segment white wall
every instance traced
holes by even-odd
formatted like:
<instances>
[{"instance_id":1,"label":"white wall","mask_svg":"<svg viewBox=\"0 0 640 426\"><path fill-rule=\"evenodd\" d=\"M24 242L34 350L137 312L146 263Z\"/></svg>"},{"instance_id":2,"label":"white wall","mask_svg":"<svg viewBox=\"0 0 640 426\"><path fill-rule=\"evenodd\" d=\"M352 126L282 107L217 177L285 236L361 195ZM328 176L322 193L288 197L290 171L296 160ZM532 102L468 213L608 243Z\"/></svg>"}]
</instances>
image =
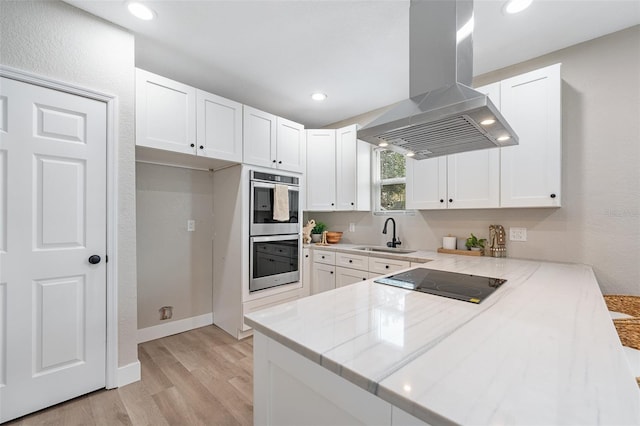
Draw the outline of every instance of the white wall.
<instances>
[{"instance_id":1,"label":"white wall","mask_svg":"<svg viewBox=\"0 0 640 426\"><path fill-rule=\"evenodd\" d=\"M640 294L640 25L629 29L574 46L507 68L477 77L473 83L479 86L559 62L562 63L563 131L563 207L559 209L517 209L421 211L414 216L396 218L404 247L434 249L441 246L441 238L450 233L457 236L467 236L470 232L487 238L490 223L528 228L528 242L507 242L508 256L514 257L584 263L592 265L604 293ZM365 213L310 213L305 216L326 222L332 230L347 231L349 222L356 223L356 233L344 233L343 242L380 244L390 239L380 233L386 218ZM329 126L338 127L353 123L366 124L379 115L379 110Z\"/></svg>"},{"instance_id":2,"label":"white wall","mask_svg":"<svg viewBox=\"0 0 640 426\"><path fill-rule=\"evenodd\" d=\"M118 208L118 340L119 344L118 365L123 366L137 362L136 289L136 260L134 134L134 36L123 29L60 1L0 1L0 63L9 66L116 95L118 99Z\"/></svg>"},{"instance_id":3,"label":"white wall","mask_svg":"<svg viewBox=\"0 0 640 426\"><path fill-rule=\"evenodd\" d=\"M182 319L194 317L212 312L212 284L213 180L213 173L166 166L137 163L136 168L138 290L138 328L141 329ZM173 319L160 321L159 307L173 305ZM191 219L195 220L195 232L187 232L187 222Z\"/></svg>"}]
</instances>

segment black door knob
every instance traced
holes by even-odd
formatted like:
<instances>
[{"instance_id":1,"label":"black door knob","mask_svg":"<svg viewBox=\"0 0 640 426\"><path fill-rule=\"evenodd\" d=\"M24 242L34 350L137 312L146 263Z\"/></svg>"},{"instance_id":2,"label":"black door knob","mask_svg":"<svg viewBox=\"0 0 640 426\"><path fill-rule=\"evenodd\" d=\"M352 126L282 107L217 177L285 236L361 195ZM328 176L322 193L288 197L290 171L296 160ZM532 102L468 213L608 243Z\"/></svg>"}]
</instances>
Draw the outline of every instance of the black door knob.
<instances>
[{"instance_id":1,"label":"black door knob","mask_svg":"<svg viewBox=\"0 0 640 426\"><path fill-rule=\"evenodd\" d=\"M278 164L282 164L282 161L278 161Z\"/></svg>"},{"instance_id":2,"label":"black door knob","mask_svg":"<svg viewBox=\"0 0 640 426\"><path fill-rule=\"evenodd\" d=\"M190 147L194 148L192 147L195 147L195 144L192 143L191 142Z\"/></svg>"},{"instance_id":3,"label":"black door knob","mask_svg":"<svg viewBox=\"0 0 640 426\"><path fill-rule=\"evenodd\" d=\"M203 147L205 146L201 145L200 144L199 149L203 150L205 148Z\"/></svg>"},{"instance_id":4,"label":"black door knob","mask_svg":"<svg viewBox=\"0 0 640 426\"><path fill-rule=\"evenodd\" d=\"M92 264L96 264L100 263L101 259L102 258L98 255L91 255L88 260L89 263Z\"/></svg>"},{"instance_id":5,"label":"black door knob","mask_svg":"<svg viewBox=\"0 0 640 426\"><path fill-rule=\"evenodd\" d=\"M444 199L440 199L440 202L443 203L444 203Z\"/></svg>"},{"instance_id":6,"label":"black door knob","mask_svg":"<svg viewBox=\"0 0 640 426\"><path fill-rule=\"evenodd\" d=\"M556 194L552 194L554 193L550 194L551 199L552 198L556 198Z\"/></svg>"},{"instance_id":7,"label":"black door knob","mask_svg":"<svg viewBox=\"0 0 640 426\"><path fill-rule=\"evenodd\" d=\"M448 201L451 203L453 202L453 199L450 198Z\"/></svg>"}]
</instances>

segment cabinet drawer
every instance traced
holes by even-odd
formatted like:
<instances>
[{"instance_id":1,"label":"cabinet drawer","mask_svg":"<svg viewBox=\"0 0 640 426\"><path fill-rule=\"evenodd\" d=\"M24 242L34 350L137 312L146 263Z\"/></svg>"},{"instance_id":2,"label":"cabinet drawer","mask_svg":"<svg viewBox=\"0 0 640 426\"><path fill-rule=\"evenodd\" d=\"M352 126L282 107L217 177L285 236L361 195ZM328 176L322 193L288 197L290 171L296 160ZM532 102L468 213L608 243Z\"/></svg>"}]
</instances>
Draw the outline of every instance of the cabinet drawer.
<instances>
[{"instance_id":1,"label":"cabinet drawer","mask_svg":"<svg viewBox=\"0 0 640 426\"><path fill-rule=\"evenodd\" d=\"M335 265L338 266L366 271L368 271L368 257L366 256L352 254L342 253L336 253L335 261Z\"/></svg>"},{"instance_id":2,"label":"cabinet drawer","mask_svg":"<svg viewBox=\"0 0 640 426\"><path fill-rule=\"evenodd\" d=\"M375 257L369 257L369 271L378 273L383 274L387 274L392 272L410 267L410 261L405 261L392 259L388 259Z\"/></svg>"},{"instance_id":3,"label":"cabinet drawer","mask_svg":"<svg viewBox=\"0 0 640 426\"><path fill-rule=\"evenodd\" d=\"M335 265L336 253L331 251L313 250L313 261L318 263L322 263L331 265Z\"/></svg>"}]
</instances>

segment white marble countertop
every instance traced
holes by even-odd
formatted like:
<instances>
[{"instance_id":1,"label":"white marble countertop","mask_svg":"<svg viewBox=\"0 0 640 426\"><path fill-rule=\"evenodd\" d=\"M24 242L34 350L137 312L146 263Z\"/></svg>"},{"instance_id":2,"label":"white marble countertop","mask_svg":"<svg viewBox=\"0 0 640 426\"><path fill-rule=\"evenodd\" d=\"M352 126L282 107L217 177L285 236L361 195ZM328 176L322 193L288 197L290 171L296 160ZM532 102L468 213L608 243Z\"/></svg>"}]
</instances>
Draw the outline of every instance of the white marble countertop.
<instances>
[{"instance_id":1,"label":"white marble countertop","mask_svg":"<svg viewBox=\"0 0 640 426\"><path fill-rule=\"evenodd\" d=\"M592 271L588 266L499 258L444 255L432 252L419 252L421 258L434 260L420 267L504 278L509 280L479 305L374 283L369 280L248 314L245 321L257 330L368 391L431 424L528 424L543 425L566 424L599 424L640 425L640 393L631 372Z\"/></svg>"}]
</instances>

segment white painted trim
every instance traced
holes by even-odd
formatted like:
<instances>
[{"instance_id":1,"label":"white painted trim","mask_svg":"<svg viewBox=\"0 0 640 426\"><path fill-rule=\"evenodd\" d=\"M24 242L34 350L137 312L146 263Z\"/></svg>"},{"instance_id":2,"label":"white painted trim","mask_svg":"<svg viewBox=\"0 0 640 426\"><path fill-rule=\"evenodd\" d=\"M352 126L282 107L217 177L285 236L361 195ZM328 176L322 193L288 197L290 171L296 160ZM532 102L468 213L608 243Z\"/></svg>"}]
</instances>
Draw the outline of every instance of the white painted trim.
<instances>
[{"instance_id":1,"label":"white painted trim","mask_svg":"<svg viewBox=\"0 0 640 426\"><path fill-rule=\"evenodd\" d=\"M118 101L116 96L74 84L61 81L26 71L0 64L0 76L31 84L104 102L107 110L106 161L107 174L106 178L107 188L107 254L109 260L106 266L106 285L107 289L106 312L106 349L105 372L105 386L108 390L119 386L118 351L118 308L117 289L118 285L117 274L117 231L118 227L117 214L118 208L117 204L118 186L117 170L118 136Z\"/></svg>"},{"instance_id":2,"label":"white painted trim","mask_svg":"<svg viewBox=\"0 0 640 426\"><path fill-rule=\"evenodd\" d=\"M141 365L139 361L134 362L125 366L117 368L117 380L116 387L120 387L139 381L141 378Z\"/></svg>"},{"instance_id":3,"label":"white painted trim","mask_svg":"<svg viewBox=\"0 0 640 426\"><path fill-rule=\"evenodd\" d=\"M176 334L213 324L213 313L209 313L201 315L174 321L141 329L138 330L138 343L142 343L148 341Z\"/></svg>"}]
</instances>

